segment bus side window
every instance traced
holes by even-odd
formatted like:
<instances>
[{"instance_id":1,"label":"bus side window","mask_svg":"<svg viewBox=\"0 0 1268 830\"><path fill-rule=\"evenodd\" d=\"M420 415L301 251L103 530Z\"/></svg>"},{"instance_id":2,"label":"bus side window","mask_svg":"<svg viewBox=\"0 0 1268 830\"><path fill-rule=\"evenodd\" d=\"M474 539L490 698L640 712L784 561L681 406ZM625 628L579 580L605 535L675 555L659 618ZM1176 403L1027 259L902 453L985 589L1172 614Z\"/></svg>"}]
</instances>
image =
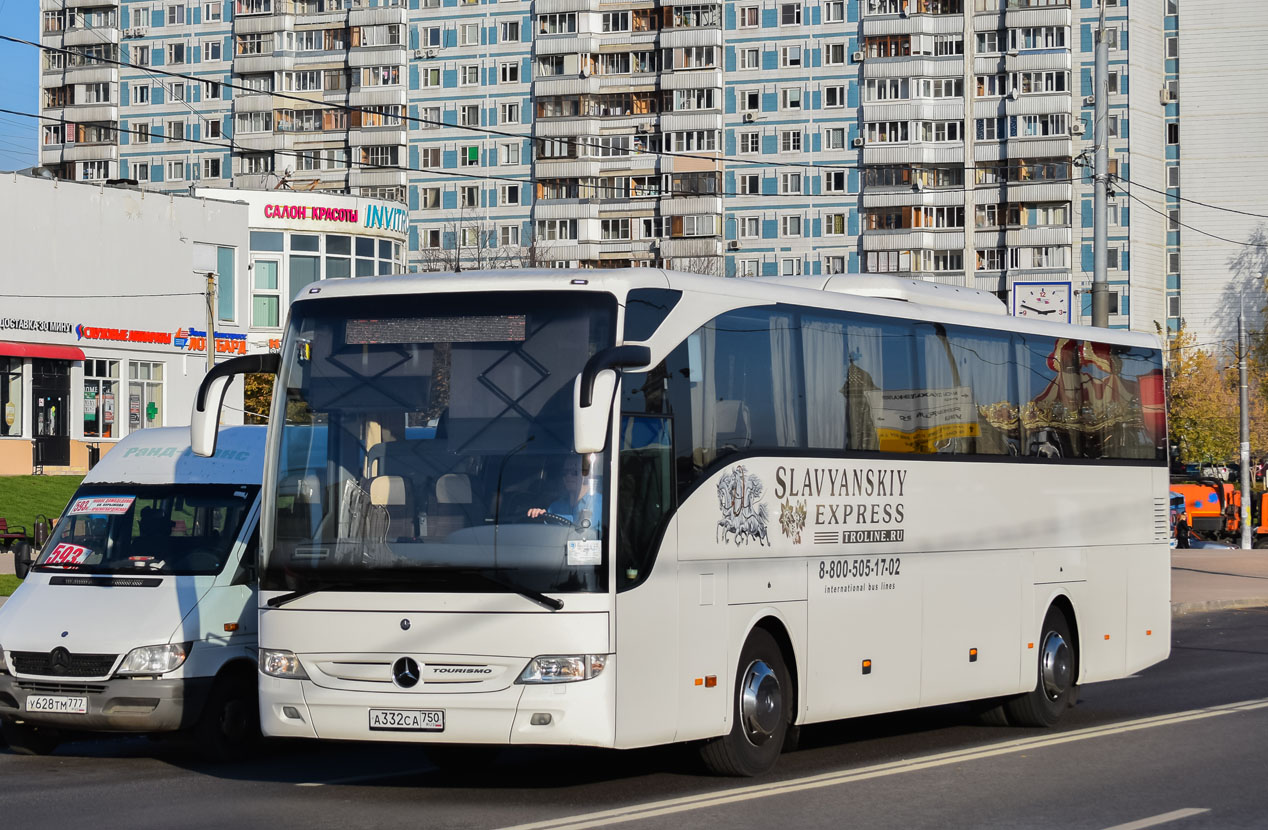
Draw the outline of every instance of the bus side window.
<instances>
[{"instance_id":1,"label":"bus side window","mask_svg":"<svg viewBox=\"0 0 1268 830\"><path fill-rule=\"evenodd\" d=\"M258 556L260 531L258 521L249 539L231 583L233 585L248 585L254 587L258 582Z\"/></svg>"},{"instance_id":2,"label":"bus side window","mask_svg":"<svg viewBox=\"0 0 1268 830\"><path fill-rule=\"evenodd\" d=\"M628 590L643 582L650 573L666 519L672 511L673 503L671 419L667 417L632 415L622 415L620 430L620 443L617 530L617 590Z\"/></svg>"}]
</instances>

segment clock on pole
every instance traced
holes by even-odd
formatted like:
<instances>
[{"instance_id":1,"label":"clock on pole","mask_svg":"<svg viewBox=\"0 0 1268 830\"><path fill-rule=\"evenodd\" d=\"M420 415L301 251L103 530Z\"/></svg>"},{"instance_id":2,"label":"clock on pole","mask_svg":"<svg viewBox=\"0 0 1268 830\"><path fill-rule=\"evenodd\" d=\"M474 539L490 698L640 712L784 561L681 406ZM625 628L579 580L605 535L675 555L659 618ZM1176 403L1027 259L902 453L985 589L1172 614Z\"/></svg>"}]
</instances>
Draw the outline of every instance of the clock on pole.
<instances>
[{"instance_id":1,"label":"clock on pole","mask_svg":"<svg viewBox=\"0 0 1268 830\"><path fill-rule=\"evenodd\" d=\"M1012 314L1015 316L1069 323L1071 318L1072 283L1067 281L1035 281L1013 283L1011 294L1012 302Z\"/></svg>"}]
</instances>

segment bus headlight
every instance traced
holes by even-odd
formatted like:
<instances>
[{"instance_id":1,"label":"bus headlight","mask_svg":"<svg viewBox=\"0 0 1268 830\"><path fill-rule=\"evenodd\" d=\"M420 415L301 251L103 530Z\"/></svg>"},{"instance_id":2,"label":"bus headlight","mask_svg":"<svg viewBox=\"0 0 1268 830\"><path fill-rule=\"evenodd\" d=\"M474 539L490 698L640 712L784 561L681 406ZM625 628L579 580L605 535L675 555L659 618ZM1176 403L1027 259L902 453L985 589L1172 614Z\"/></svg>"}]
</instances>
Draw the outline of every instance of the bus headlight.
<instances>
[{"instance_id":1,"label":"bus headlight","mask_svg":"<svg viewBox=\"0 0 1268 830\"><path fill-rule=\"evenodd\" d=\"M117 676L156 675L167 673L181 666L187 658L190 648L190 643L175 643L171 644L138 647L131 650L125 657L116 673Z\"/></svg>"},{"instance_id":2,"label":"bus headlight","mask_svg":"<svg viewBox=\"0 0 1268 830\"><path fill-rule=\"evenodd\" d=\"M605 668L608 655L549 655L532 658L519 677L517 683L534 684L572 682L591 679L600 675Z\"/></svg>"},{"instance_id":3,"label":"bus headlight","mask_svg":"<svg viewBox=\"0 0 1268 830\"><path fill-rule=\"evenodd\" d=\"M0 645L0 674L8 674L8 669L4 649L2 645Z\"/></svg>"},{"instance_id":4,"label":"bus headlight","mask_svg":"<svg viewBox=\"0 0 1268 830\"><path fill-rule=\"evenodd\" d=\"M287 679L309 679L302 666L296 654L288 650L272 649L261 649L259 653L259 667L261 672L269 676Z\"/></svg>"}]
</instances>

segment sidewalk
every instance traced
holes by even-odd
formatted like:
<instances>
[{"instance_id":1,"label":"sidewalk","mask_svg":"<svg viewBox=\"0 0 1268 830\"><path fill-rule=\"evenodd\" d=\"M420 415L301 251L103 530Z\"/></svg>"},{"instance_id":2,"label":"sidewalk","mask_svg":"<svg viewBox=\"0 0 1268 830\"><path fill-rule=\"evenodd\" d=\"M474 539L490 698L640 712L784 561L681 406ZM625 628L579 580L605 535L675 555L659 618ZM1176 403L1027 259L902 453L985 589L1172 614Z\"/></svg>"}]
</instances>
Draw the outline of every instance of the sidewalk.
<instances>
[{"instance_id":1,"label":"sidewalk","mask_svg":"<svg viewBox=\"0 0 1268 830\"><path fill-rule=\"evenodd\" d=\"M1173 616L1230 608L1268 606L1268 550L1172 550L1171 595ZM0 574L14 573L12 553L0 553ZM0 596L0 606L6 598Z\"/></svg>"}]
</instances>

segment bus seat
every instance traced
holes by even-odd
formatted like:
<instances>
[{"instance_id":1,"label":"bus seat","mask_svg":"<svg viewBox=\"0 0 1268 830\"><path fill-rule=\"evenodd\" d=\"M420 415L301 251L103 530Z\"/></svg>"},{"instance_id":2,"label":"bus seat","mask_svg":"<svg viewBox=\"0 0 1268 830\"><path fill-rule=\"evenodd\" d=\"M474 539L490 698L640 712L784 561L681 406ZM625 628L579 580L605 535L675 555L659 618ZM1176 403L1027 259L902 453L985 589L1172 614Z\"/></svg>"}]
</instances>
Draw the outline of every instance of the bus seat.
<instances>
[{"instance_id":1,"label":"bus seat","mask_svg":"<svg viewBox=\"0 0 1268 830\"><path fill-rule=\"evenodd\" d=\"M738 449L746 448L751 445L751 430L748 406L741 401L724 399L716 402L714 407L716 431L716 447L721 448L728 447Z\"/></svg>"},{"instance_id":2,"label":"bus seat","mask_svg":"<svg viewBox=\"0 0 1268 830\"><path fill-rule=\"evenodd\" d=\"M388 539L413 538L417 536L414 504L408 480L400 476L380 475L370 480L370 500L372 505L384 508L389 516L386 533Z\"/></svg>"},{"instance_id":3,"label":"bus seat","mask_svg":"<svg viewBox=\"0 0 1268 830\"><path fill-rule=\"evenodd\" d=\"M428 511L428 535L443 537L456 530L468 526L468 510L472 502L472 490L469 475L456 473L449 473L441 476L437 479L432 501Z\"/></svg>"}]
</instances>

